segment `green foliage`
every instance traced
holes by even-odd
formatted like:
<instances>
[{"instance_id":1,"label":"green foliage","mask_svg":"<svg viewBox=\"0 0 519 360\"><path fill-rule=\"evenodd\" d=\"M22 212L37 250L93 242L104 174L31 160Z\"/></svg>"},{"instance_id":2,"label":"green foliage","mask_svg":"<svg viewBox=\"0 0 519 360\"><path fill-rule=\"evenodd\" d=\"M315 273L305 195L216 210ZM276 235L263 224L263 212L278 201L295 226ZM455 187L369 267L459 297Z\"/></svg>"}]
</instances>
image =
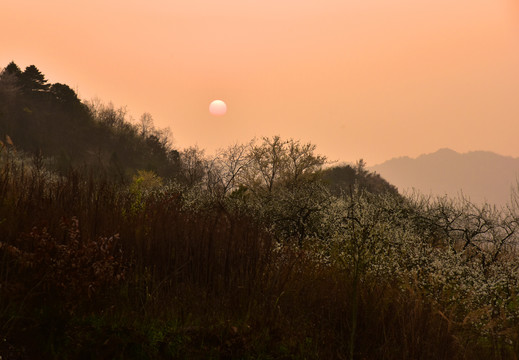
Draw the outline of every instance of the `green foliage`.
<instances>
[{"instance_id":1,"label":"green foliage","mask_svg":"<svg viewBox=\"0 0 519 360\"><path fill-rule=\"evenodd\" d=\"M133 202L131 208L131 214L136 214L145 211L145 199L149 193L160 188L163 184L163 180L151 171L139 170L135 176L134 174L133 180L130 186L129 191L133 199Z\"/></svg>"},{"instance_id":2,"label":"green foliage","mask_svg":"<svg viewBox=\"0 0 519 360\"><path fill-rule=\"evenodd\" d=\"M134 175L132 183L130 187L130 190L135 193L141 193L148 192L159 189L163 184L163 180L161 178L151 171L142 170L138 170L136 175Z\"/></svg>"}]
</instances>

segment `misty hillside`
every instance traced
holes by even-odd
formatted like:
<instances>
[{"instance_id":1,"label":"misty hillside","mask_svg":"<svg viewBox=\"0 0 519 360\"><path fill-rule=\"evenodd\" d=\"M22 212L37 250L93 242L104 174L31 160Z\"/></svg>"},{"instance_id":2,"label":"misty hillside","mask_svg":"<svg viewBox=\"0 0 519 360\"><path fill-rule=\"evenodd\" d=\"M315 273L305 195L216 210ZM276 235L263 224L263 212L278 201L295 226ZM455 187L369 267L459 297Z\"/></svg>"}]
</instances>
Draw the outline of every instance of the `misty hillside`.
<instances>
[{"instance_id":1,"label":"misty hillside","mask_svg":"<svg viewBox=\"0 0 519 360\"><path fill-rule=\"evenodd\" d=\"M34 65L27 66L23 71L12 61L0 73L0 138L5 139L7 135L17 149L31 155L38 154L47 159L55 170L65 173L73 168L88 167L95 169L97 173L103 173L113 177L126 178L137 170L142 169L155 172L161 176L174 176L178 170L178 152L172 148L168 129L158 129L154 127L151 115L146 113L141 116L138 121L132 121L124 107L116 108L111 103L105 104L98 100L84 102L79 99L75 91L65 84L48 82L44 74Z\"/></svg>"},{"instance_id":2,"label":"misty hillside","mask_svg":"<svg viewBox=\"0 0 519 360\"><path fill-rule=\"evenodd\" d=\"M486 202L498 205L505 205L509 202L511 189L516 183L519 172L519 158L508 157L485 151L477 151L461 154L450 149L441 149L434 153L422 155L414 159L407 157L394 158L371 168L397 187L401 193L416 190L426 194L456 196L462 194L477 203Z\"/></svg>"}]
</instances>

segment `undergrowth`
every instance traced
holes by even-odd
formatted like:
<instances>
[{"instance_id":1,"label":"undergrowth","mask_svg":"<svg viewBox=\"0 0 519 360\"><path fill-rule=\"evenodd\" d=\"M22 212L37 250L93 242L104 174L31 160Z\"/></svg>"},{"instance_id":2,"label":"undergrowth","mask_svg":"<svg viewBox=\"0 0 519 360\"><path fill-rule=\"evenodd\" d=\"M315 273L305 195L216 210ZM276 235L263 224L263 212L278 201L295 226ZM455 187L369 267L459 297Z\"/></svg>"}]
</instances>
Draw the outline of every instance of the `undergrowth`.
<instances>
[{"instance_id":1,"label":"undergrowth","mask_svg":"<svg viewBox=\"0 0 519 360\"><path fill-rule=\"evenodd\" d=\"M75 172L59 177L17 162L14 156L3 156L0 174L0 355L6 359L337 359L513 359L518 349L519 323L494 306L488 322L481 321L490 308L484 303L469 309L462 300L449 301L447 285L443 291L431 287L433 273L419 273L411 262L389 266L387 254L395 252L397 240L409 235L386 226L386 214L358 204L352 207L353 194L340 221L334 218L334 209L329 208L321 221L335 224L338 229L322 231L329 238L281 238L260 208L247 200L212 198L206 193L174 184L162 185L149 189L129 186L91 175ZM423 225L424 246L436 243L435 232ZM379 242L388 239L394 244L381 247ZM362 222L371 215L371 225Z\"/></svg>"}]
</instances>

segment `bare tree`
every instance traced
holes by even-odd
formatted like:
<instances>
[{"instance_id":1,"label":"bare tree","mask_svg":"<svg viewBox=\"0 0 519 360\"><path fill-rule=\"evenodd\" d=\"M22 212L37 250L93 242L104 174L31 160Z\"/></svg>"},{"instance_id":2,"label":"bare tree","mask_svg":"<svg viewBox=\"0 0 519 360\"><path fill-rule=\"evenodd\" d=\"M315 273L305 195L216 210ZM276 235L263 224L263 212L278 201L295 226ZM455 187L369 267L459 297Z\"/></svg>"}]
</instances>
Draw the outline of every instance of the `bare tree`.
<instances>
[{"instance_id":1,"label":"bare tree","mask_svg":"<svg viewBox=\"0 0 519 360\"><path fill-rule=\"evenodd\" d=\"M281 140L280 136L275 136L271 138L265 137L260 145L251 144L249 155L251 165L248 176L251 183L259 183L265 187L268 192L272 192L274 186L280 178L282 170L286 166L287 156L285 147L287 142Z\"/></svg>"},{"instance_id":2,"label":"bare tree","mask_svg":"<svg viewBox=\"0 0 519 360\"><path fill-rule=\"evenodd\" d=\"M510 249L517 246L517 234L519 230L519 222L512 212L502 210L488 204L476 205L464 198L454 200L443 197L433 201L422 203L419 213L419 220L429 231L433 238L433 243L440 246L444 244L450 248L452 252L462 257L466 262L479 261L482 271L486 271L491 266L505 253L505 249Z\"/></svg>"},{"instance_id":3,"label":"bare tree","mask_svg":"<svg viewBox=\"0 0 519 360\"><path fill-rule=\"evenodd\" d=\"M181 170L181 176L184 182L189 186L200 184L203 180L206 174L207 160L204 154L204 150L199 149L197 145L183 150L180 154Z\"/></svg>"},{"instance_id":4,"label":"bare tree","mask_svg":"<svg viewBox=\"0 0 519 360\"><path fill-rule=\"evenodd\" d=\"M223 150L219 151L208 167L208 187L212 192L222 196L235 189L239 186L242 179L242 175L244 174L251 162L248 151L250 144L235 144Z\"/></svg>"},{"instance_id":5,"label":"bare tree","mask_svg":"<svg viewBox=\"0 0 519 360\"><path fill-rule=\"evenodd\" d=\"M290 139L287 143L287 160L286 167L284 170L285 176L288 181L295 182L302 178L303 176L315 173L322 168L326 161L326 157L315 154L316 145L310 143L302 144L297 140Z\"/></svg>"},{"instance_id":6,"label":"bare tree","mask_svg":"<svg viewBox=\"0 0 519 360\"><path fill-rule=\"evenodd\" d=\"M315 154L316 146L310 143L303 144L299 141L291 139L287 141L282 140L278 135L271 138L264 137L259 145L252 143L249 154L250 160L249 182L253 184L260 184L271 192L278 182L293 183L297 182L303 178L314 174L321 169L326 161L326 157Z\"/></svg>"},{"instance_id":7,"label":"bare tree","mask_svg":"<svg viewBox=\"0 0 519 360\"><path fill-rule=\"evenodd\" d=\"M137 125L140 134L143 138L147 138L154 130L154 122L151 114L147 112L146 112L141 115L141 116Z\"/></svg>"}]
</instances>

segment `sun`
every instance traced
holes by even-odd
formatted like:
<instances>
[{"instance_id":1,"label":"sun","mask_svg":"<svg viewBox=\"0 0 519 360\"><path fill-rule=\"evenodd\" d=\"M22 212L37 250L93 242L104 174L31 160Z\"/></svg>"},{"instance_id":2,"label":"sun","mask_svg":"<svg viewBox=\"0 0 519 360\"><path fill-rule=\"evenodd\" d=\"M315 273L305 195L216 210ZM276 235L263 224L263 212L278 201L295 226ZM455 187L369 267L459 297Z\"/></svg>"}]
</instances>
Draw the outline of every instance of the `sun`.
<instances>
[{"instance_id":1,"label":"sun","mask_svg":"<svg viewBox=\"0 0 519 360\"><path fill-rule=\"evenodd\" d=\"M217 116L222 116L226 114L227 110L227 106L225 102L221 100L215 100L210 103L209 107L209 111L212 115Z\"/></svg>"}]
</instances>

